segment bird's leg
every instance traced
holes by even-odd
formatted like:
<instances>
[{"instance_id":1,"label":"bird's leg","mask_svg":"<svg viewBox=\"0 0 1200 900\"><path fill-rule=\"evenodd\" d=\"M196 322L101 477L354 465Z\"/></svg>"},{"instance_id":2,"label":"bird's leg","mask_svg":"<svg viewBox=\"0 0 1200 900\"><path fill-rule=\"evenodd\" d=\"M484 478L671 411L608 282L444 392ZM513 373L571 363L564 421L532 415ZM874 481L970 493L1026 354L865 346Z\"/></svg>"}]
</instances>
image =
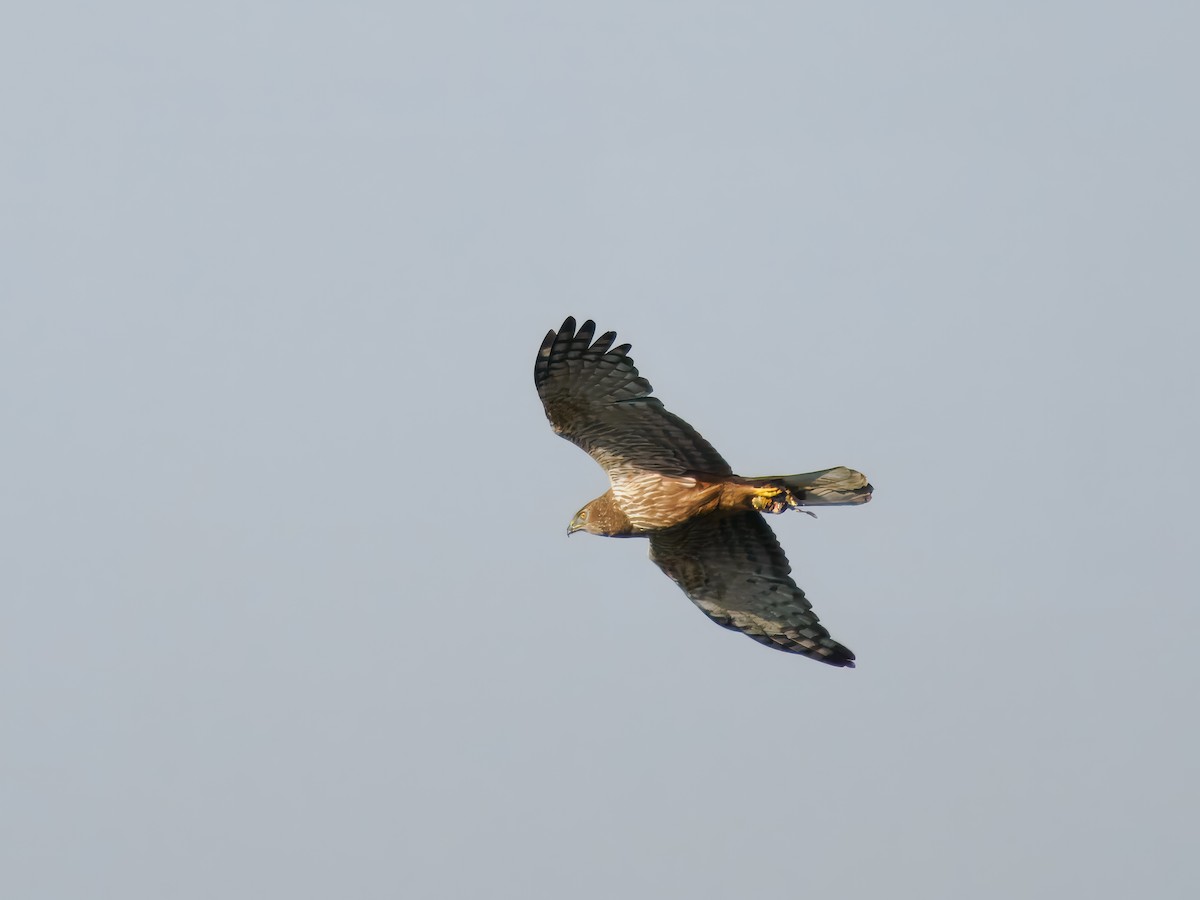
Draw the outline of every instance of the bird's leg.
<instances>
[{"instance_id":1,"label":"bird's leg","mask_svg":"<svg viewBox=\"0 0 1200 900\"><path fill-rule=\"evenodd\" d=\"M803 508L800 498L789 489L770 486L757 489L751 501L753 508L758 511L769 514L781 514L790 508L816 518L816 514L807 509Z\"/></svg>"},{"instance_id":2,"label":"bird's leg","mask_svg":"<svg viewBox=\"0 0 1200 900\"><path fill-rule=\"evenodd\" d=\"M764 487L757 489L751 501L754 509L767 514L780 514L789 508L788 497L790 492L778 487Z\"/></svg>"}]
</instances>

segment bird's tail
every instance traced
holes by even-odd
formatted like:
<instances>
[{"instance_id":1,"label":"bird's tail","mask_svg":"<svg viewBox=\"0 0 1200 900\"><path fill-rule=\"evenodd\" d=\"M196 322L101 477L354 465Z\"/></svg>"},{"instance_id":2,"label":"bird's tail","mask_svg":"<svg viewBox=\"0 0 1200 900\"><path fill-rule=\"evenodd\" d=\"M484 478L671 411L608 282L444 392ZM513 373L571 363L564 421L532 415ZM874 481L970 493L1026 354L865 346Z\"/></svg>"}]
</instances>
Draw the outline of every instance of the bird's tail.
<instances>
[{"instance_id":1,"label":"bird's tail","mask_svg":"<svg viewBox=\"0 0 1200 900\"><path fill-rule=\"evenodd\" d=\"M781 486L786 488L790 495L788 506L817 506L859 505L871 500L873 488L862 473L843 466L833 468L795 475L755 477L746 479L750 484L759 485Z\"/></svg>"}]
</instances>

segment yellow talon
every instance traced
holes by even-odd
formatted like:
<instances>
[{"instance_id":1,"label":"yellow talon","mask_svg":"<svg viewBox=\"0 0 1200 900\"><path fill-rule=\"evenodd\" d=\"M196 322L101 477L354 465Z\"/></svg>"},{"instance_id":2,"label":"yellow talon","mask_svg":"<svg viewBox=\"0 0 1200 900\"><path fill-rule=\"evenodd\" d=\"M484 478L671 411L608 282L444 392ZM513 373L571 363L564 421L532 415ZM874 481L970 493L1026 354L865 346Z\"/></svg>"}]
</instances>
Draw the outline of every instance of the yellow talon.
<instances>
[{"instance_id":1,"label":"yellow talon","mask_svg":"<svg viewBox=\"0 0 1200 900\"><path fill-rule=\"evenodd\" d=\"M759 490L752 499L752 506L757 511L775 514L783 512L788 506L786 498L786 492L782 489L774 487L766 487Z\"/></svg>"}]
</instances>

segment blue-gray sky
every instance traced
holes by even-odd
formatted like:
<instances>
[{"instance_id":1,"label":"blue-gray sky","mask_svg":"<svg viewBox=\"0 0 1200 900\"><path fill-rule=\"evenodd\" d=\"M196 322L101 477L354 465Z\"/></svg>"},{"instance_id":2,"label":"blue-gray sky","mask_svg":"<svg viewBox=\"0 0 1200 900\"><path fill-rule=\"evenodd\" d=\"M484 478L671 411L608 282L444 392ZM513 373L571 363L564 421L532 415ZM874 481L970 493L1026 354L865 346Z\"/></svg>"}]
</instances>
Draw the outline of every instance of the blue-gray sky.
<instances>
[{"instance_id":1,"label":"blue-gray sky","mask_svg":"<svg viewBox=\"0 0 1200 900\"><path fill-rule=\"evenodd\" d=\"M1 887L5 897L246 898L801 896L959 898L1192 897L1197 887L1197 528L1191 469L1198 455L1199 15L1189 4L1037 3L118 3L25 5L1 27L0 370L5 435L0 493ZM618 331L660 396L747 474L854 465L878 487L870 506L773 520L798 576L830 630L860 656L853 672L774 652L714 626L645 558L645 543L563 535L572 513L606 486L600 469L547 428L530 378L538 342L569 313Z\"/></svg>"}]
</instances>

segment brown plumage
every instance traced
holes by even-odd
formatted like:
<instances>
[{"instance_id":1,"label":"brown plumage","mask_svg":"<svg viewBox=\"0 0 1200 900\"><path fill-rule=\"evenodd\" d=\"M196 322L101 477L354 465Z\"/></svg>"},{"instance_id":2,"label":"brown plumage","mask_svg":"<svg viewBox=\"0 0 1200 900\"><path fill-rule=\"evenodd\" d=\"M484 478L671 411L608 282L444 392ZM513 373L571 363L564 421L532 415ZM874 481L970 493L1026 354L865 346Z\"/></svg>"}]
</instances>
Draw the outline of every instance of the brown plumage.
<instances>
[{"instance_id":1,"label":"brown plumage","mask_svg":"<svg viewBox=\"0 0 1200 900\"><path fill-rule=\"evenodd\" d=\"M596 324L589 319L578 328L570 316L557 331L548 331L535 362L535 383L554 431L586 451L607 471L611 487L580 510L567 530L617 537L648 536L651 559L714 621L777 649L801 654L831 665L853 667L855 654L829 636L802 591L791 578L788 561L763 515L811 506L856 505L870 501L873 488L861 473L842 467L797 475L748 478L736 475L718 452L689 424L666 410L628 356L629 344L614 346L616 334L608 331L593 341Z\"/></svg>"}]
</instances>

